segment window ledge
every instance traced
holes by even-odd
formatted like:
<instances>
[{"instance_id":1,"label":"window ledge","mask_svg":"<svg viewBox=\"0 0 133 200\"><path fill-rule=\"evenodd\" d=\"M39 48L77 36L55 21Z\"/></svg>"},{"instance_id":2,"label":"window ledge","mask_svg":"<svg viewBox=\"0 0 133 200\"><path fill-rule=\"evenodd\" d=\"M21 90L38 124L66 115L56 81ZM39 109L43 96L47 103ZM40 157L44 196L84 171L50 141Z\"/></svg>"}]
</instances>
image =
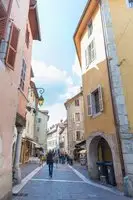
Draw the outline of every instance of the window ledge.
<instances>
[{"instance_id":1,"label":"window ledge","mask_svg":"<svg viewBox=\"0 0 133 200\"><path fill-rule=\"evenodd\" d=\"M92 114L92 118L96 118L102 114L102 112L98 112L100 113L97 113L93 115Z\"/></svg>"}]
</instances>

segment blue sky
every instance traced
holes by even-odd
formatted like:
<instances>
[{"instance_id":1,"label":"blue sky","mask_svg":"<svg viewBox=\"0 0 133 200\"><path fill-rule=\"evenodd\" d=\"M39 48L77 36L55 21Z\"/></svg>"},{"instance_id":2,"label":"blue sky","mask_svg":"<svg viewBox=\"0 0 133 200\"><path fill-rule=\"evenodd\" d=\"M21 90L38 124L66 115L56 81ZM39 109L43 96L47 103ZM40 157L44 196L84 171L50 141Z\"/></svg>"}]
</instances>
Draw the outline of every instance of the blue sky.
<instances>
[{"instance_id":1,"label":"blue sky","mask_svg":"<svg viewBox=\"0 0 133 200\"><path fill-rule=\"evenodd\" d=\"M45 88L45 93L44 95L45 101L44 105L42 109L48 109L50 113L50 117L49 126L53 123L57 123L60 119L65 118L66 114L64 106L64 102L69 98L78 92L78 87L79 89L81 80L80 78L80 70L78 62L74 55L76 55L73 40L73 35L83 10L86 4L87 0L53 0L47 0L49 1L42 0L38 0L38 7L40 23L42 42L34 42L33 53L33 61L32 63L35 76L35 80L37 87L41 87Z\"/></svg>"}]
</instances>

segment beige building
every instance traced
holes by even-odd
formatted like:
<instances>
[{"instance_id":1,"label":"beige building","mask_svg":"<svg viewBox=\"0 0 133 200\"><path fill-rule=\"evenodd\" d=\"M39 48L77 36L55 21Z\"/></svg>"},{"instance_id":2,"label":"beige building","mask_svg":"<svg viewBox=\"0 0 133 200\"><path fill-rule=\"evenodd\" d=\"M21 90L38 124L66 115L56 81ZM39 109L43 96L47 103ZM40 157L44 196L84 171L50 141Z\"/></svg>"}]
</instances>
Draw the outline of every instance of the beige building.
<instances>
[{"instance_id":1,"label":"beige building","mask_svg":"<svg viewBox=\"0 0 133 200\"><path fill-rule=\"evenodd\" d=\"M90 177L95 179L99 178L98 173L98 162L106 162L110 163L110 167L106 165L106 173L104 173L107 182L112 185L116 184L118 188L123 189L123 180L125 180L128 195L133 196L133 119L132 109L133 95L133 91L131 85L133 85L133 81L132 77L133 71L132 67L133 63L132 55L133 47L132 39L133 31L132 21L133 15L133 0L103 0L99 1L95 0L89 0L87 3L79 22L74 35L74 41L82 72L83 91L85 114L85 136L87 143L88 167ZM110 174L114 178L110 179Z\"/></svg>"},{"instance_id":2,"label":"beige building","mask_svg":"<svg viewBox=\"0 0 133 200\"><path fill-rule=\"evenodd\" d=\"M33 40L40 40L40 34L37 11L36 1L22 0L17 1L15 0L0 0L0 82L1 80L0 89L0 104L2 105L0 115L0 180L0 199L11 199L12 191L12 150L14 127L16 123L17 137L17 143L16 147L19 151L16 151L13 164L16 177L19 183L20 177L19 163L21 147L21 137L23 129L26 121L25 117L29 84L30 80L31 62L31 58L32 46Z\"/></svg>"},{"instance_id":3,"label":"beige building","mask_svg":"<svg viewBox=\"0 0 133 200\"><path fill-rule=\"evenodd\" d=\"M79 143L84 140L84 112L83 97L82 90L81 92L77 94L77 95L70 99L65 102L65 106L67 111L67 120L68 126L67 124L68 140L68 153L73 157L76 159L78 159L77 157L79 156L78 152L76 150L75 145Z\"/></svg>"}]
</instances>

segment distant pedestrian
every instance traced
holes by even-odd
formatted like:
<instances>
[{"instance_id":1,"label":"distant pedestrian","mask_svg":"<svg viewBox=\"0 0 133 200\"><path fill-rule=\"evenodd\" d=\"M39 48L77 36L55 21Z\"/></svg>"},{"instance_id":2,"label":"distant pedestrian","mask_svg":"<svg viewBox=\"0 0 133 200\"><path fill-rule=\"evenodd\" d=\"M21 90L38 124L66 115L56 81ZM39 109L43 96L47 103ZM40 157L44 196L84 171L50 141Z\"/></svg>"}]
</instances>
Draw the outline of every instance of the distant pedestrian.
<instances>
[{"instance_id":1,"label":"distant pedestrian","mask_svg":"<svg viewBox=\"0 0 133 200\"><path fill-rule=\"evenodd\" d=\"M54 159L55 165L56 163L56 169L58 167L59 157L57 154L55 154Z\"/></svg>"},{"instance_id":2,"label":"distant pedestrian","mask_svg":"<svg viewBox=\"0 0 133 200\"><path fill-rule=\"evenodd\" d=\"M42 166L43 166L44 160L44 154L42 150L41 150L39 154L39 158L40 160L39 165Z\"/></svg>"},{"instance_id":3,"label":"distant pedestrian","mask_svg":"<svg viewBox=\"0 0 133 200\"><path fill-rule=\"evenodd\" d=\"M53 165L54 161L53 158L53 154L51 150L50 150L48 154L47 155L47 164L49 168L49 177L52 178L53 172Z\"/></svg>"}]
</instances>

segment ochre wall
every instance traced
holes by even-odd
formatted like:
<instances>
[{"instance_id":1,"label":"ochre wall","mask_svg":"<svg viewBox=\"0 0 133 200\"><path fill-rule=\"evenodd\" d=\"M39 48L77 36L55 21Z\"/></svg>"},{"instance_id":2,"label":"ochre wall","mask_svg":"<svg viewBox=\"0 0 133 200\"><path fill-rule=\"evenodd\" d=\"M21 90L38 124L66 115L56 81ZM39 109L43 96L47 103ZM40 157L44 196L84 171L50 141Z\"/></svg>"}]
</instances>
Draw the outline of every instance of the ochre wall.
<instances>
[{"instance_id":1,"label":"ochre wall","mask_svg":"<svg viewBox=\"0 0 133 200\"><path fill-rule=\"evenodd\" d=\"M124 88L124 92L126 104L128 115L129 124L131 129L130 131L133 132L133 44L132 40L133 36L133 8L128 8L126 2L126 0L111 0L109 1L112 18L113 30L117 47L117 51L119 60L120 63L124 58L126 60L121 64L120 69L122 77L122 83Z\"/></svg>"},{"instance_id":2,"label":"ochre wall","mask_svg":"<svg viewBox=\"0 0 133 200\"><path fill-rule=\"evenodd\" d=\"M98 64L99 70L98 70L94 68L88 71L84 74L82 78L83 80L83 92L85 105L85 135L86 139L92 132L104 132L108 134L112 133L114 134L115 133L115 129L113 113L111 97L109 83L107 67L107 65L106 61L102 62L103 63ZM97 87L100 83L103 89L103 96L104 106L104 110L101 115L98 116L94 118L93 117L89 117L87 113L87 95L92 91L97 88Z\"/></svg>"}]
</instances>

